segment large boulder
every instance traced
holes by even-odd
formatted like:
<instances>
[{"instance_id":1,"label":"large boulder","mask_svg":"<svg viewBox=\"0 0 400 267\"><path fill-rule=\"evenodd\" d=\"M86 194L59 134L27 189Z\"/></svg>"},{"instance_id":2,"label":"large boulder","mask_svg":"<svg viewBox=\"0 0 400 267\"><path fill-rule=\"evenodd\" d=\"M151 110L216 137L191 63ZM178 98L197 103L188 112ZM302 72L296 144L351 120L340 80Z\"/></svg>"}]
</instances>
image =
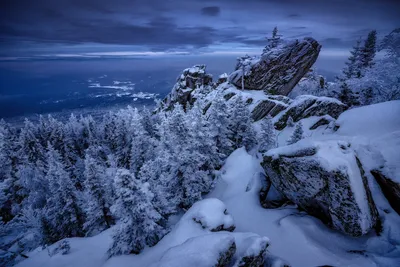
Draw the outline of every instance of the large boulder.
<instances>
[{"instance_id":1,"label":"large boulder","mask_svg":"<svg viewBox=\"0 0 400 267\"><path fill-rule=\"evenodd\" d=\"M321 116L328 115L336 119L338 118L340 114L344 112L348 107L344 104L338 100L334 98L324 97L319 97L308 95L303 95L298 97L282 112L278 116L274 125L276 129L281 130L285 128L287 124L289 117L292 117L293 121L296 122L302 119L307 118L313 116Z\"/></svg>"},{"instance_id":2,"label":"large boulder","mask_svg":"<svg viewBox=\"0 0 400 267\"><path fill-rule=\"evenodd\" d=\"M172 90L161 103L160 109L171 109L176 102L183 105L185 109L187 104L193 104L197 98L196 95L200 93L206 94L211 91L214 85L212 79L212 75L206 72L206 65L196 65L192 67L185 69L182 73L177 79L177 81ZM196 90L199 92L194 92Z\"/></svg>"},{"instance_id":3,"label":"large boulder","mask_svg":"<svg viewBox=\"0 0 400 267\"><path fill-rule=\"evenodd\" d=\"M259 58L255 57L246 59L244 63L246 66L239 64L229 78L230 82L240 88L242 87L242 77L244 74L244 88L250 90L264 90L267 94L288 95L304 75L307 73L318 57L321 47L319 43L312 38L305 38L302 40L295 40L291 42L280 45L276 48L265 53Z\"/></svg>"},{"instance_id":4,"label":"large boulder","mask_svg":"<svg viewBox=\"0 0 400 267\"><path fill-rule=\"evenodd\" d=\"M276 189L280 191L284 196L311 215L316 217L329 226L352 236L360 236L366 234L372 229L379 225L378 213L370 191L363 167L349 144L341 141L334 141L314 142L300 141L298 144L273 149L264 154L262 165L267 175Z\"/></svg>"}]
</instances>

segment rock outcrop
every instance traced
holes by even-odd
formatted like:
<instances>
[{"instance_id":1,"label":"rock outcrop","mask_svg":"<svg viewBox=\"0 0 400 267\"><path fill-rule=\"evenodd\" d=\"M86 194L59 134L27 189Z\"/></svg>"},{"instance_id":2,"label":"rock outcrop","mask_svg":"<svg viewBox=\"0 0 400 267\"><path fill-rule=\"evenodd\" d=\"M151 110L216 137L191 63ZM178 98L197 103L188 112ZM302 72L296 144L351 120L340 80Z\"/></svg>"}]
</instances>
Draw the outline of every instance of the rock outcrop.
<instances>
[{"instance_id":1,"label":"rock outcrop","mask_svg":"<svg viewBox=\"0 0 400 267\"><path fill-rule=\"evenodd\" d=\"M252 117L254 121L257 121L263 118L268 115L272 117L274 117L279 113L288 107L289 106L287 105L291 103L291 99L287 97L283 96L276 95L278 96L268 95L270 96L266 96L266 99L261 100L257 103L252 111Z\"/></svg>"},{"instance_id":2,"label":"rock outcrop","mask_svg":"<svg viewBox=\"0 0 400 267\"><path fill-rule=\"evenodd\" d=\"M392 208L400 215L400 184L394 181L385 175L379 170L372 170L371 173L372 174L379 185L382 191Z\"/></svg>"},{"instance_id":3,"label":"rock outcrop","mask_svg":"<svg viewBox=\"0 0 400 267\"><path fill-rule=\"evenodd\" d=\"M281 130L285 128L287 124L287 121L291 116L294 122L296 122L302 119L307 118L313 116L321 116L328 115L336 119L338 118L340 114L344 112L348 107L344 104L338 100L334 98L324 97L319 97L307 95L303 95L298 97L289 105L285 111L281 113L274 124L276 129Z\"/></svg>"},{"instance_id":4,"label":"rock outcrop","mask_svg":"<svg viewBox=\"0 0 400 267\"><path fill-rule=\"evenodd\" d=\"M250 90L264 90L267 94L282 95L288 95L304 75L307 73L318 57L321 47L319 43L312 38L305 38L302 40L296 40L279 46L265 53L259 58L250 58L245 61L246 66L238 65L233 73L229 77L230 82L239 88L242 88L242 77L244 74L244 88Z\"/></svg>"},{"instance_id":5,"label":"rock outcrop","mask_svg":"<svg viewBox=\"0 0 400 267\"><path fill-rule=\"evenodd\" d=\"M211 91L214 85L212 79L212 75L206 72L206 65L196 65L192 67L185 69L182 73L177 79L177 81L172 90L162 102L160 108L163 109L168 109L172 108L175 103L179 103L185 108L188 103L193 104L197 99L196 93L206 94ZM194 92L195 90L200 92Z\"/></svg>"},{"instance_id":6,"label":"rock outcrop","mask_svg":"<svg viewBox=\"0 0 400 267\"><path fill-rule=\"evenodd\" d=\"M313 142L302 141L296 144L271 150L266 153L262 164L267 175L273 184L283 195L308 213L318 218L323 222L333 228L353 236L360 236L367 233L379 224L378 213L374 202L361 164L348 143L337 141Z\"/></svg>"},{"instance_id":7,"label":"rock outcrop","mask_svg":"<svg viewBox=\"0 0 400 267\"><path fill-rule=\"evenodd\" d=\"M237 236L235 241L238 243L237 248L236 254L235 256L236 260L233 266L238 267L255 267L264 266L266 259L267 249L269 245L269 239L265 237L257 236L251 236L244 238ZM245 233L240 235L246 235Z\"/></svg>"}]
</instances>

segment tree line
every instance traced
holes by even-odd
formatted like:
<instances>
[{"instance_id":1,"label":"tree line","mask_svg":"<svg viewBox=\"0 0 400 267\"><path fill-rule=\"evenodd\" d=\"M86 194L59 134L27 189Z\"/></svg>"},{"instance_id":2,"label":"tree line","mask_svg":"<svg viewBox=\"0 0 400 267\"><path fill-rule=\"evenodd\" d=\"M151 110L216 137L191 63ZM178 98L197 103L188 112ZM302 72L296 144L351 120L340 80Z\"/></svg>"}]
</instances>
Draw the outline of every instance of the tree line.
<instances>
[{"instance_id":1,"label":"tree line","mask_svg":"<svg viewBox=\"0 0 400 267\"><path fill-rule=\"evenodd\" d=\"M14 234L22 251L49 245L64 238L89 236L94 235L116 224L113 234L113 243L109 250L109 256L123 254L138 253L146 246L153 246L168 232L167 221L171 215L188 208L212 189L214 179L227 156L237 148L242 147L249 149L259 145L265 150L276 146L273 125L269 118L264 120L259 139L253 126L248 108L241 97L235 96L228 103L220 95L213 102L210 108L205 112L203 101L199 100L186 113L178 103L171 111L153 114L147 109L139 110L131 107L106 114L100 119L94 119L90 116L78 117L73 115L64 123L50 116L40 118L37 125L26 119L23 128L16 128L4 122L0 121L0 161L2 165L0 172L0 234L7 235Z\"/></svg>"}]
</instances>

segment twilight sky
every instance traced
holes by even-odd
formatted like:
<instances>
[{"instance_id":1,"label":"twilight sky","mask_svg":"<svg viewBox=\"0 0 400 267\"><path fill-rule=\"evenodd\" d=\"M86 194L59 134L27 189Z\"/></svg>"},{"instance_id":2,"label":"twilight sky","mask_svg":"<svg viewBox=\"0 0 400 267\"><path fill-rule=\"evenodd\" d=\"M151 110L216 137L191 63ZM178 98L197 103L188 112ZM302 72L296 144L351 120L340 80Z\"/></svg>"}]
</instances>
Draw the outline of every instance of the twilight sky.
<instances>
[{"instance_id":1,"label":"twilight sky","mask_svg":"<svg viewBox=\"0 0 400 267\"><path fill-rule=\"evenodd\" d=\"M323 44L323 53L332 54L346 52L360 36L364 37L370 29L376 29L383 35L400 26L400 0L394 0L34 0L2 0L0 4L0 58L6 58L38 56L85 56L89 57L150 54L157 55L181 53L231 54L258 51L265 45L265 36L270 34L273 27L277 25L283 35L290 38L312 36Z\"/></svg>"}]
</instances>

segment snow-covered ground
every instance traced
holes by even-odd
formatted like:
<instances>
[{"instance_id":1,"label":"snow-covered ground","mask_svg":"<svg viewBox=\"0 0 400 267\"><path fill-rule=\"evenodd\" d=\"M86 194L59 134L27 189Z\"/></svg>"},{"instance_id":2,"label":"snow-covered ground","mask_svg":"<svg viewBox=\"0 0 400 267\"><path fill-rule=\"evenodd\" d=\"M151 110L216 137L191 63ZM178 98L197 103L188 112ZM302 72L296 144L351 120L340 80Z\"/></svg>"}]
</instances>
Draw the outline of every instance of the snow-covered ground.
<instances>
[{"instance_id":1,"label":"snow-covered ground","mask_svg":"<svg viewBox=\"0 0 400 267\"><path fill-rule=\"evenodd\" d=\"M29 258L18 264L17 267L89 267L168 266L208 266L215 257L215 249L226 246L233 238L240 244L244 237L256 237L269 243L268 252L282 258L295 267L331 265L332 266L400 266L400 218L394 211L387 215L384 225L386 230L379 236L372 234L358 238L352 238L330 229L317 219L297 210L293 205L277 209L265 209L260 206L258 197L263 170L260 164L261 158L255 153L247 153L244 148L240 148L230 155L222 169L213 191L202 201L195 204L172 228L171 232L167 235L154 247L145 249L141 254L122 256L107 259L106 252L111 243L111 229L91 238L70 238L71 252L65 256L60 254L50 257L48 251L34 251L28 254ZM341 127L335 132L322 126L314 131L307 130L317 118L309 118L302 121L307 138L314 141L341 140L351 142L359 156L366 158L371 155L374 160L367 161L367 169L371 169L383 163L392 177L400 178L400 101L393 101L355 109L343 113L335 123ZM376 184L369 181L378 208L390 209ZM284 145L294 128L289 126L278 135L280 145ZM236 228L233 233L225 231L210 235L212 229L220 225L226 230L234 224ZM204 254L200 255L201 250L207 250Z\"/></svg>"}]
</instances>

